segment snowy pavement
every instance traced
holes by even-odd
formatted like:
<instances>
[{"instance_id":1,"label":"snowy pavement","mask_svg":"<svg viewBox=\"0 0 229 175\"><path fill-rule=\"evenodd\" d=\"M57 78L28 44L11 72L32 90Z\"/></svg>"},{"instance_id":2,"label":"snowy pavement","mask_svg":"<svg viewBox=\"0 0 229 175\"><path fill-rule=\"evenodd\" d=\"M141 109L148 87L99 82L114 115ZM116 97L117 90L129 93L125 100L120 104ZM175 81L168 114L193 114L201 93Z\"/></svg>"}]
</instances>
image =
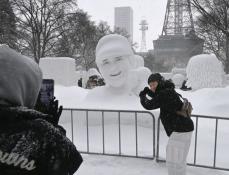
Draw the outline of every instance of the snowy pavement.
<instances>
[{"instance_id":1,"label":"snowy pavement","mask_svg":"<svg viewBox=\"0 0 229 175\"><path fill-rule=\"evenodd\" d=\"M134 158L119 157L94 155L82 154L84 161L77 172L73 175L167 175L167 171L165 165L165 163L158 163L157 164L155 160L150 160ZM225 171L213 170L214 169L200 168L191 166L187 166L187 175L229 175L229 172Z\"/></svg>"}]
</instances>

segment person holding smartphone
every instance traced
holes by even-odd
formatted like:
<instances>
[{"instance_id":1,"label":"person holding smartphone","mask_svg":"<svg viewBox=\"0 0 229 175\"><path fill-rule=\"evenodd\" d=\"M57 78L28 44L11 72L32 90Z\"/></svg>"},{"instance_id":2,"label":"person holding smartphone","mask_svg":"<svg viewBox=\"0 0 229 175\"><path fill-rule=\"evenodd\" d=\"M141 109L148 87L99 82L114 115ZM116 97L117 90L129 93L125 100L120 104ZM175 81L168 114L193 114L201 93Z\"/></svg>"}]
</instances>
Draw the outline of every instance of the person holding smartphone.
<instances>
[{"instance_id":1,"label":"person holding smartphone","mask_svg":"<svg viewBox=\"0 0 229 175\"><path fill-rule=\"evenodd\" d=\"M6 46L0 46L0 127L0 174L9 175L73 175L82 163L82 158L75 146L65 135L65 133L58 126L58 121L61 114L61 108L58 107L58 102L53 98L50 103L51 105L45 113L34 109L40 89L42 81L42 73L37 63L35 63L32 59L22 55Z\"/></svg>"}]
</instances>

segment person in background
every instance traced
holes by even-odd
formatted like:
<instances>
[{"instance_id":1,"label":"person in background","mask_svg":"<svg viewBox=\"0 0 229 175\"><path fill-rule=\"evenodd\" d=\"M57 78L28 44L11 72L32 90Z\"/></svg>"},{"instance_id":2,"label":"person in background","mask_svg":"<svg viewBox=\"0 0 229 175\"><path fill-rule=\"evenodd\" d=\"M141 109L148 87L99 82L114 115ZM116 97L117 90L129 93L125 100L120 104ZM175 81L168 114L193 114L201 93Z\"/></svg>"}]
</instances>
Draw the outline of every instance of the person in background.
<instances>
[{"instance_id":1,"label":"person in background","mask_svg":"<svg viewBox=\"0 0 229 175\"><path fill-rule=\"evenodd\" d=\"M0 46L0 127L0 174L7 175L73 175L82 163L82 158L73 143L65 136L65 132L58 126L58 122L62 109L58 107L58 103L54 98L51 102L51 107L46 110L46 114L38 111L34 109L42 82L42 73L38 65L32 59L20 54L6 46Z\"/></svg>"},{"instance_id":2,"label":"person in background","mask_svg":"<svg viewBox=\"0 0 229 175\"><path fill-rule=\"evenodd\" d=\"M186 84L187 80L184 80L180 89L184 91L192 90L192 88L191 87L187 87Z\"/></svg>"},{"instance_id":3,"label":"person in background","mask_svg":"<svg viewBox=\"0 0 229 175\"><path fill-rule=\"evenodd\" d=\"M186 175L186 161L188 153L190 146L192 135L194 128L193 122L190 117L185 117L178 114L177 115L177 111L181 110L183 103L180 98L178 94L175 90L175 85L170 80L166 80L158 73L149 75L148 82L150 88L146 87L141 91L139 95L140 97L140 101L142 105L145 109L150 110L160 108L160 118L162 123L169 138L168 143L166 149L166 163L168 170L168 175Z\"/></svg>"},{"instance_id":4,"label":"person in background","mask_svg":"<svg viewBox=\"0 0 229 175\"><path fill-rule=\"evenodd\" d=\"M82 79L81 77L78 81L78 87L82 87Z\"/></svg>"}]
</instances>

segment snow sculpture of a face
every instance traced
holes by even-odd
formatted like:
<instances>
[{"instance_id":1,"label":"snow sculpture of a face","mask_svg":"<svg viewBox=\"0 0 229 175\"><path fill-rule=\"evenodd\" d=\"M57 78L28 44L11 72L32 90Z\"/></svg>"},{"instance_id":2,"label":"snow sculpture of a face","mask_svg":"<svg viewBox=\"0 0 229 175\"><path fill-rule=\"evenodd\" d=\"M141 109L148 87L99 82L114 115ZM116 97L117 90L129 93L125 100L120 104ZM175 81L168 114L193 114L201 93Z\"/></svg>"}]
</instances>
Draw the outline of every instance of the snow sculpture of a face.
<instances>
[{"instance_id":1,"label":"snow sculpture of a face","mask_svg":"<svg viewBox=\"0 0 229 175\"><path fill-rule=\"evenodd\" d=\"M100 65L99 63L99 69L105 80L105 82L111 86L116 87L120 87L125 84L128 80L129 69L130 67L128 58L120 57L114 57L116 58L104 59Z\"/></svg>"},{"instance_id":2,"label":"snow sculpture of a face","mask_svg":"<svg viewBox=\"0 0 229 175\"><path fill-rule=\"evenodd\" d=\"M121 87L128 83L129 72L131 68L131 63L130 61L134 54L128 41L126 38L120 35L115 34L111 34L105 36L101 38L97 45L96 50L96 62L101 74L105 80L106 84L107 84L113 87Z\"/></svg>"}]
</instances>

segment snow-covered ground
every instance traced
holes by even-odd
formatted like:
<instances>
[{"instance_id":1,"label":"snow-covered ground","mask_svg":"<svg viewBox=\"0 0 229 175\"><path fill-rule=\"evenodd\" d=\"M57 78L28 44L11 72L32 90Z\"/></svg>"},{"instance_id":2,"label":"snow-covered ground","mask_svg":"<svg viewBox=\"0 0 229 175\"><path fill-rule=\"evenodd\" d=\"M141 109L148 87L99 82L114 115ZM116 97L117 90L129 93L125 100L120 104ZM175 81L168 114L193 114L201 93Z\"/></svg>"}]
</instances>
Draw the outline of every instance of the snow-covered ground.
<instances>
[{"instance_id":1,"label":"snow-covered ground","mask_svg":"<svg viewBox=\"0 0 229 175\"><path fill-rule=\"evenodd\" d=\"M105 156L87 155L83 154L84 161L80 168L79 169L75 174L76 175L167 175L167 171L164 163L156 163L155 161L142 159L130 158L117 157ZM187 169L187 175L228 175L229 173L229 172L223 171L214 170L210 169L188 166Z\"/></svg>"},{"instance_id":2,"label":"snow-covered ground","mask_svg":"<svg viewBox=\"0 0 229 175\"><path fill-rule=\"evenodd\" d=\"M91 155L83 154L84 162L76 174L83 175L91 174L96 175L101 175L105 174L118 175L122 174L124 175L153 174L162 175L167 174L165 164L163 163L156 163L155 160L150 160L131 158L116 157ZM144 110L139 103L139 98L132 95L126 96L112 102L104 104L102 100L98 99L95 101L89 101L85 99L89 90L87 90L77 87L73 87L55 86L55 95L62 105L66 108L82 108L105 109ZM176 90L192 102L194 109L193 113L196 114L213 116L228 117L229 119L229 86L222 88L206 88L191 92L192 91L184 91ZM201 119L199 125L198 136L197 159L197 163L201 164L212 165L212 161L214 149L214 133L215 121L211 120ZM229 168L228 148L229 142L229 132L228 127L229 121L223 121L219 123L217 154L217 166L221 166ZM101 117L91 113L89 119L90 147L90 151L101 152ZM135 148L133 139L134 135L133 125L133 121L130 116L123 116L129 119L123 120L122 126L122 143L123 147L122 152L129 154L134 154ZM105 137L106 143L106 152L117 152L117 131L117 119L115 116L111 117L105 117L105 125L106 133ZM152 154L152 130L149 126L147 117L142 118L142 124L139 128L140 135L142 145L139 146L140 153L149 155ZM79 150L85 150L86 138L85 119L79 119L79 115L83 117L86 114L80 113L75 113L74 118L74 140L76 145ZM189 175L203 175L207 174L212 175L229 175L229 172L208 169L189 166L187 173ZM165 154L165 146L168 139L164 132L163 127L161 127L160 150L160 157L164 158ZM66 112L62 114L61 122L66 129L69 137L71 136L70 123L69 113ZM188 161L193 163L194 142L192 142L192 146L189 154ZM154 110L153 113L157 120L159 110Z\"/></svg>"}]
</instances>

